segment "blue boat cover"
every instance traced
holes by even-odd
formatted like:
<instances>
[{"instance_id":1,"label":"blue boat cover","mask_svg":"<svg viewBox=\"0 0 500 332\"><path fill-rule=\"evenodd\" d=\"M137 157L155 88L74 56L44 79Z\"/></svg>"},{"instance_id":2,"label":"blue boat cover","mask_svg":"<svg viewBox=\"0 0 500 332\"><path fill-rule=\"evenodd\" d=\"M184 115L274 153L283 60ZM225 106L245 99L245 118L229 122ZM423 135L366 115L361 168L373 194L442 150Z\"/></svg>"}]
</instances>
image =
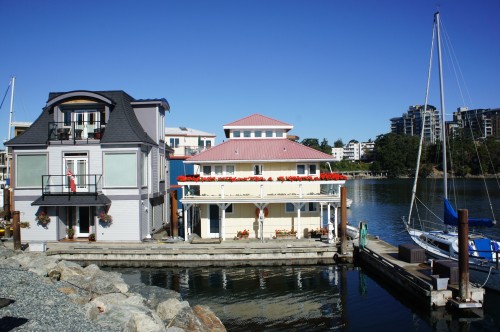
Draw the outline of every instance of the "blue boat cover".
<instances>
[{"instance_id":1,"label":"blue boat cover","mask_svg":"<svg viewBox=\"0 0 500 332\"><path fill-rule=\"evenodd\" d=\"M458 226L458 214L453 208L448 200L444 198L444 223L447 225ZM482 227L491 227L495 225L495 221L491 219L485 218L469 218L468 220L469 226L475 227L479 226Z\"/></svg>"},{"instance_id":2,"label":"blue boat cover","mask_svg":"<svg viewBox=\"0 0 500 332\"><path fill-rule=\"evenodd\" d=\"M492 259L491 244L491 243L490 239L478 239L474 240L474 243L476 247L476 249L480 257L490 260Z\"/></svg>"}]
</instances>

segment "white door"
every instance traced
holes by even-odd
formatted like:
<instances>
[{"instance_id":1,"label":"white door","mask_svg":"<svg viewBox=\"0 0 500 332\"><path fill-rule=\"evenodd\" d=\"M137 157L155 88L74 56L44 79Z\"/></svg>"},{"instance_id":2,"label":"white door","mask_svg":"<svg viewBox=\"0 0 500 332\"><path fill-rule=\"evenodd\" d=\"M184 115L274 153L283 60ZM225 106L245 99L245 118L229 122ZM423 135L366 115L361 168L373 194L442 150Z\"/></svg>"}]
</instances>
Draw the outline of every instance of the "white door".
<instances>
[{"instance_id":1,"label":"white door","mask_svg":"<svg viewBox=\"0 0 500 332\"><path fill-rule=\"evenodd\" d=\"M87 178L88 170L88 161L86 157L65 157L64 160L65 168L64 173L68 175L68 169L73 175L73 181L75 182L76 192L88 192L88 176ZM70 185L71 177L66 175L65 180L65 191L71 190Z\"/></svg>"}]
</instances>

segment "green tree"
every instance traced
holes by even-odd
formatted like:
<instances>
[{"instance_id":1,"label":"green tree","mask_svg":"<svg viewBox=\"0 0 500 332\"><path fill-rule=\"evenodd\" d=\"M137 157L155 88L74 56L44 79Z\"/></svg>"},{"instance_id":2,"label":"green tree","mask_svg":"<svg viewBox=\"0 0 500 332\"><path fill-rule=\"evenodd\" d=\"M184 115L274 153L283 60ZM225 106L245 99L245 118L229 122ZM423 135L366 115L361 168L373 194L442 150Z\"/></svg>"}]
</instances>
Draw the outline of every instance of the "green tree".
<instances>
[{"instance_id":1,"label":"green tree","mask_svg":"<svg viewBox=\"0 0 500 332\"><path fill-rule=\"evenodd\" d=\"M415 169L418 150L419 141L418 137L406 135L401 135L390 133L389 134L379 135L375 141L375 147L374 151L375 159L370 169L375 172L380 171L387 171L389 177L396 177L413 174Z\"/></svg>"},{"instance_id":2,"label":"green tree","mask_svg":"<svg viewBox=\"0 0 500 332\"><path fill-rule=\"evenodd\" d=\"M344 144L341 138L338 138L334 143L334 147L337 148L343 148L344 146Z\"/></svg>"}]
</instances>

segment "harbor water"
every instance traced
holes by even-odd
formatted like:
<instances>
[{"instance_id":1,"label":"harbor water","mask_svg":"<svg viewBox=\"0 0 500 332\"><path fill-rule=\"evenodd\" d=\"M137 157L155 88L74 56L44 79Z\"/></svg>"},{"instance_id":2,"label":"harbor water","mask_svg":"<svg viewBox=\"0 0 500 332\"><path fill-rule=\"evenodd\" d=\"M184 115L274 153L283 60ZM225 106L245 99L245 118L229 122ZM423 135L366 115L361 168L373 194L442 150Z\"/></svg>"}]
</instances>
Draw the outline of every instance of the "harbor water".
<instances>
[{"instance_id":1,"label":"harbor water","mask_svg":"<svg viewBox=\"0 0 500 332\"><path fill-rule=\"evenodd\" d=\"M123 273L125 280L133 283L138 282L176 290L192 305L208 305L223 322L228 331L387 331L500 331L500 293L486 292L484 309L465 317L445 308L431 310L412 300L379 276L354 265L307 265L299 266L277 265L269 266L175 268L108 268ZM411 180L368 179L364 180L350 180L346 183L349 198L354 200L348 212L348 220L352 225L362 221L368 222L368 232L394 245L412 242L403 227L401 217L407 215L410 201ZM480 193L484 184L482 180L468 179L464 184L468 194L459 208L468 208L470 216L488 211L492 205L496 216L500 216L500 194L495 180L488 180L492 202L482 198ZM500 226L496 225L490 232L496 236L500 235ZM426 186L440 186L433 184L429 181Z\"/></svg>"}]
</instances>

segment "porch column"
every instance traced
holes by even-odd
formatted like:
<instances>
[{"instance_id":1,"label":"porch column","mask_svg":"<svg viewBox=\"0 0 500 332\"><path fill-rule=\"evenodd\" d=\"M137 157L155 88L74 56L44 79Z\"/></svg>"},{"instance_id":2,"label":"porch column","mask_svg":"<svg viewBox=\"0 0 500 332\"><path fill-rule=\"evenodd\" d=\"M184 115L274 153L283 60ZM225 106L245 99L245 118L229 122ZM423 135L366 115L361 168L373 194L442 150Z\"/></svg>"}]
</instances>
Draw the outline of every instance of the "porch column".
<instances>
[{"instance_id":1,"label":"porch column","mask_svg":"<svg viewBox=\"0 0 500 332\"><path fill-rule=\"evenodd\" d=\"M226 231L225 233L226 215L226 210L230 203L227 203L223 204L219 204L219 207L221 210L222 211L221 216L219 228L220 229L219 238L223 241L225 241L226 237L225 238Z\"/></svg>"},{"instance_id":2,"label":"porch column","mask_svg":"<svg viewBox=\"0 0 500 332\"><path fill-rule=\"evenodd\" d=\"M338 222L338 214L337 209L338 211L338 206L336 205L334 205L334 223L335 235L335 239L338 239L338 227L339 223Z\"/></svg>"},{"instance_id":3,"label":"porch column","mask_svg":"<svg viewBox=\"0 0 500 332\"><path fill-rule=\"evenodd\" d=\"M264 222L265 216L264 211L265 207L269 204L265 203L254 203L254 204L259 210L258 222L259 228L259 232L261 241L265 240L264 239Z\"/></svg>"},{"instance_id":4,"label":"porch column","mask_svg":"<svg viewBox=\"0 0 500 332\"><path fill-rule=\"evenodd\" d=\"M188 241L188 221L190 217L189 212L189 210L193 204L184 204L183 222L184 230L184 241Z\"/></svg>"},{"instance_id":5,"label":"porch column","mask_svg":"<svg viewBox=\"0 0 500 332\"><path fill-rule=\"evenodd\" d=\"M328 233L328 242L331 243L333 239L333 233L332 235L333 227L334 226L331 219L331 205L332 204L328 203L328 221L327 225Z\"/></svg>"},{"instance_id":6,"label":"porch column","mask_svg":"<svg viewBox=\"0 0 500 332\"><path fill-rule=\"evenodd\" d=\"M319 228L322 228L322 222L324 217L323 206L324 208L324 203L322 202L320 202L320 215Z\"/></svg>"},{"instance_id":7,"label":"porch column","mask_svg":"<svg viewBox=\"0 0 500 332\"><path fill-rule=\"evenodd\" d=\"M190 216L189 213L189 208L186 208L185 210L184 217L185 215L184 222L184 241L188 241L188 221Z\"/></svg>"},{"instance_id":8,"label":"porch column","mask_svg":"<svg viewBox=\"0 0 500 332\"><path fill-rule=\"evenodd\" d=\"M295 203L294 206L296 206L297 210L297 238L300 239L301 239L303 231L301 228L301 209L304 205L306 203Z\"/></svg>"}]
</instances>

